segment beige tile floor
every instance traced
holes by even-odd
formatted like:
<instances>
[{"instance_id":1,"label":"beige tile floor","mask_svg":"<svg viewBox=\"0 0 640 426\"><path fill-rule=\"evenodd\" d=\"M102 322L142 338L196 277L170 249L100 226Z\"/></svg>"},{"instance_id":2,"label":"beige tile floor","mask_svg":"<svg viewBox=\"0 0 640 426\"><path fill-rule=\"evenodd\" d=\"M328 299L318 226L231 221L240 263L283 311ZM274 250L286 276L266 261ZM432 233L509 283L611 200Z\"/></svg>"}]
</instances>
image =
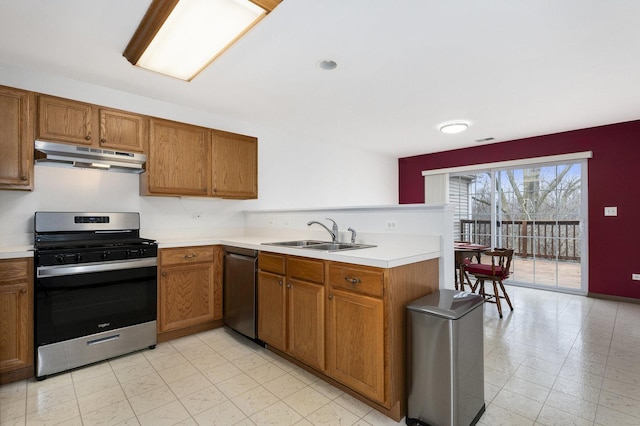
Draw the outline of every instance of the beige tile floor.
<instances>
[{"instance_id":1,"label":"beige tile floor","mask_svg":"<svg viewBox=\"0 0 640 426\"><path fill-rule=\"evenodd\" d=\"M5 425L243 425L390 425L397 424L342 392L265 350L223 328L160 344L155 350L147 350L52 377L40 382L28 380L0 387L0 424ZM479 422L483 425L640 425L640 305L615 302L516 287L507 287L517 308L499 320L494 305L485 304L485 395L487 410Z\"/></svg>"}]
</instances>

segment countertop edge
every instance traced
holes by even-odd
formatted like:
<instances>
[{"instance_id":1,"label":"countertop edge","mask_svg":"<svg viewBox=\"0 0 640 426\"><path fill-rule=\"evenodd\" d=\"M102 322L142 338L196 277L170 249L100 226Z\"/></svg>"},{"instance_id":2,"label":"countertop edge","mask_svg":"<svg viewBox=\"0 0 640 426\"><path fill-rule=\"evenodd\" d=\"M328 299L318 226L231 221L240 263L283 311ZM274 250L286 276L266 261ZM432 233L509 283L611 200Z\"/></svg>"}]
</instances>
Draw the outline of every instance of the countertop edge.
<instances>
[{"instance_id":1,"label":"countertop edge","mask_svg":"<svg viewBox=\"0 0 640 426\"><path fill-rule=\"evenodd\" d=\"M385 247L379 247L338 252L317 251L292 247L273 246L262 244L266 240L262 237L252 237L243 236L237 237L204 238L193 240L172 240L158 241L159 249L207 245L226 245L261 251L319 259L383 268L391 268L438 258L442 255L440 250L405 250L405 253L397 254L385 253Z\"/></svg>"},{"instance_id":2,"label":"countertop edge","mask_svg":"<svg viewBox=\"0 0 640 426\"><path fill-rule=\"evenodd\" d=\"M6 259L19 258L32 257L34 256L33 247L31 246L7 246L5 247L0 247L0 259Z\"/></svg>"}]
</instances>

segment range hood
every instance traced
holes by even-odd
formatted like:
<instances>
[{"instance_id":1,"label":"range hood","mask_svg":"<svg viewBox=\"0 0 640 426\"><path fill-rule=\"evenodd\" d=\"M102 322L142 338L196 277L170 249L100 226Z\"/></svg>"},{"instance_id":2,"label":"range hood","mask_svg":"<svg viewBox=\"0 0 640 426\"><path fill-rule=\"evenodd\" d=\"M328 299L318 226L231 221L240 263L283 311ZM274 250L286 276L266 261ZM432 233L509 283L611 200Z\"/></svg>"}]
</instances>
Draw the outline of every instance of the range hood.
<instances>
[{"instance_id":1,"label":"range hood","mask_svg":"<svg viewBox=\"0 0 640 426\"><path fill-rule=\"evenodd\" d=\"M67 167L86 168L129 173L142 173L145 171L143 166L146 161L146 155L143 154L81 146L72 145L36 140L35 144L36 158L35 163L37 164Z\"/></svg>"}]
</instances>

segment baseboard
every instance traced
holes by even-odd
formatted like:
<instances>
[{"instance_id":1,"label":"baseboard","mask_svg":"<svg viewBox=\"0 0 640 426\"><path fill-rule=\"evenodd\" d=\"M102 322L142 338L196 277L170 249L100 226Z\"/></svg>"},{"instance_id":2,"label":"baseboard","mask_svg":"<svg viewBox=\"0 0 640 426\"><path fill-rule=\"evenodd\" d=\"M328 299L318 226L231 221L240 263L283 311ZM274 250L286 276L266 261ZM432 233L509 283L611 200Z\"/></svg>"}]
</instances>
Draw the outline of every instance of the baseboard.
<instances>
[{"instance_id":1,"label":"baseboard","mask_svg":"<svg viewBox=\"0 0 640 426\"><path fill-rule=\"evenodd\" d=\"M607 300L619 302L623 302L635 304L640 304L640 299L626 297L618 296L603 294L589 292L586 297L589 297Z\"/></svg>"}]
</instances>

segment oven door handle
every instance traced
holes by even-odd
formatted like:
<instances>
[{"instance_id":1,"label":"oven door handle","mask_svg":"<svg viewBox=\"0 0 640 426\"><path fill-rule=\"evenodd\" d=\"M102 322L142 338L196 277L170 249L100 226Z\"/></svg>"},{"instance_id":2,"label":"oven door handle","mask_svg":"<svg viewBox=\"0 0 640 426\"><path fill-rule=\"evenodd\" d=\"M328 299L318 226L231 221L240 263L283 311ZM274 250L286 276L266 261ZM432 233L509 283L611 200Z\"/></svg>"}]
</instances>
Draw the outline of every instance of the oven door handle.
<instances>
[{"instance_id":1,"label":"oven door handle","mask_svg":"<svg viewBox=\"0 0 640 426\"><path fill-rule=\"evenodd\" d=\"M118 262L113 262L97 263L73 265L64 265L40 266L36 268L36 273L38 278L47 277L70 275L120 270L127 269L150 267L157 266L157 258L149 258L129 260Z\"/></svg>"}]
</instances>

